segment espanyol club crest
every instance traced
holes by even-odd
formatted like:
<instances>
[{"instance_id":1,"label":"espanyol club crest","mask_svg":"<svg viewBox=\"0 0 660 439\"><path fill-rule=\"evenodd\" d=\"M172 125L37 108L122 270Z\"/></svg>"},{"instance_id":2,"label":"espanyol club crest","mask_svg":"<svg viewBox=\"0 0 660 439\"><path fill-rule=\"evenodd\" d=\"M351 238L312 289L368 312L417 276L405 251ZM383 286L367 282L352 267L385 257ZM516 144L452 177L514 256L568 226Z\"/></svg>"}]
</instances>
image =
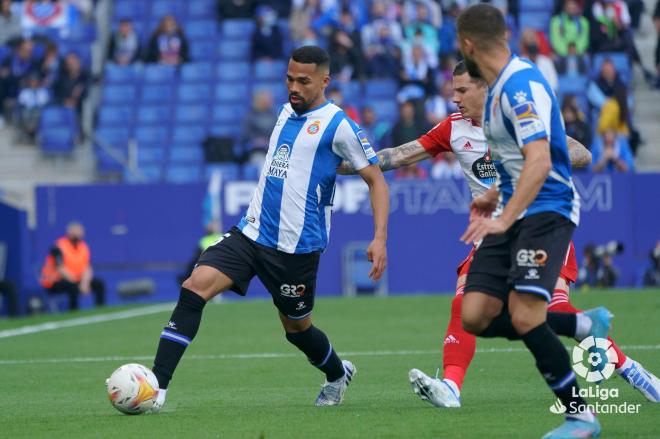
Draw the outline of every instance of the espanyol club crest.
<instances>
[{"instance_id":1,"label":"espanyol club crest","mask_svg":"<svg viewBox=\"0 0 660 439\"><path fill-rule=\"evenodd\" d=\"M313 135L318 133L320 129L320 120L316 120L318 121L315 121L308 126L306 131L307 131L308 134Z\"/></svg>"}]
</instances>

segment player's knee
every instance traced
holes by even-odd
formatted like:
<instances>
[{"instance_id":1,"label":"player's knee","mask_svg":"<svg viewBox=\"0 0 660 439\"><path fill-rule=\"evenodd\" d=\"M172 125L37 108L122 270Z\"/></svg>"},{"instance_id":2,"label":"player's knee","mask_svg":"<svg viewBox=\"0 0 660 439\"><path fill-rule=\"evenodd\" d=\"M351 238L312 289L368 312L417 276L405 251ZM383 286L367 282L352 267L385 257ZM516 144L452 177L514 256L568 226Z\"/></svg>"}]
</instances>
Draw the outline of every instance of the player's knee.
<instances>
[{"instance_id":1,"label":"player's knee","mask_svg":"<svg viewBox=\"0 0 660 439\"><path fill-rule=\"evenodd\" d=\"M525 334L539 325L544 322L544 316L537 316L531 313L517 312L513 312L511 315L511 321L512 325L516 331L520 336Z\"/></svg>"},{"instance_id":2,"label":"player's knee","mask_svg":"<svg viewBox=\"0 0 660 439\"><path fill-rule=\"evenodd\" d=\"M196 275L193 271L193 274L189 277L182 283L182 287L195 293L207 300L208 300L212 297L214 293L211 289L212 286L212 282L208 282L203 276Z\"/></svg>"},{"instance_id":3,"label":"player's knee","mask_svg":"<svg viewBox=\"0 0 660 439\"><path fill-rule=\"evenodd\" d=\"M486 316L480 313L474 312L473 310L467 309L464 306L461 313L461 319L462 325L464 330L469 333L475 335L479 335L488 325L491 321Z\"/></svg>"},{"instance_id":4,"label":"player's knee","mask_svg":"<svg viewBox=\"0 0 660 439\"><path fill-rule=\"evenodd\" d=\"M294 333L303 332L307 330L312 325L311 316L308 316L302 319L293 319L286 317L281 317L282 324L286 333Z\"/></svg>"}]
</instances>

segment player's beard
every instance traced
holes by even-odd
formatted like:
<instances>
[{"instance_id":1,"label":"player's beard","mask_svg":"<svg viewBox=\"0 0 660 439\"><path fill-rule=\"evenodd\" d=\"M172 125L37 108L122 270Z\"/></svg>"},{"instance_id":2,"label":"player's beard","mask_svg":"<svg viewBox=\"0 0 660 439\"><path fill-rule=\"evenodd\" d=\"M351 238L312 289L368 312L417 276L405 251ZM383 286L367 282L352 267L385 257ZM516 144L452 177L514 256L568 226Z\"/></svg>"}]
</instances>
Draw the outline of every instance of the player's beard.
<instances>
[{"instance_id":1,"label":"player's beard","mask_svg":"<svg viewBox=\"0 0 660 439\"><path fill-rule=\"evenodd\" d=\"M292 108L297 114L301 114L305 112L308 108L308 104L306 100L301 96L299 94L295 94L295 95L290 94L289 97L289 104L290 102ZM296 96L299 100L300 98L300 102L296 103L292 102L291 100L291 96Z\"/></svg>"},{"instance_id":2,"label":"player's beard","mask_svg":"<svg viewBox=\"0 0 660 439\"><path fill-rule=\"evenodd\" d=\"M474 60L468 56L464 54L463 55L464 59L467 70L469 74L472 78L479 79L483 79L483 77L477 64Z\"/></svg>"}]
</instances>

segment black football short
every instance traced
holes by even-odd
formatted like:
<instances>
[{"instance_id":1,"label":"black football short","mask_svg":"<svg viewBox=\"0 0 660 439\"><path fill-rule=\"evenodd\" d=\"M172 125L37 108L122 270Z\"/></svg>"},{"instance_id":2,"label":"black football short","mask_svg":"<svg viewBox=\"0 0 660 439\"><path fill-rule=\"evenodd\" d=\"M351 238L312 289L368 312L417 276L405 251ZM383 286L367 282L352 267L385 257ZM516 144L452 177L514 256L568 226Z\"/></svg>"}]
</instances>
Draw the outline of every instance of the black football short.
<instances>
[{"instance_id":1,"label":"black football short","mask_svg":"<svg viewBox=\"0 0 660 439\"><path fill-rule=\"evenodd\" d=\"M564 216L553 212L542 212L524 218L515 222L504 235L490 235L485 238L475 253L467 278L464 292L482 292L499 298L506 302L510 291L515 290L522 293L536 294L550 302L575 225Z\"/></svg>"},{"instance_id":2,"label":"black football short","mask_svg":"<svg viewBox=\"0 0 660 439\"><path fill-rule=\"evenodd\" d=\"M316 279L320 256L319 252L300 254L291 254L258 244L245 236L238 228L234 227L216 243L205 250L199 258L197 265L206 265L217 269L233 280L232 291L245 296L250 282L255 275L260 279L271 295L275 306L285 315L293 319L301 319L310 314L313 309Z\"/></svg>"}]
</instances>

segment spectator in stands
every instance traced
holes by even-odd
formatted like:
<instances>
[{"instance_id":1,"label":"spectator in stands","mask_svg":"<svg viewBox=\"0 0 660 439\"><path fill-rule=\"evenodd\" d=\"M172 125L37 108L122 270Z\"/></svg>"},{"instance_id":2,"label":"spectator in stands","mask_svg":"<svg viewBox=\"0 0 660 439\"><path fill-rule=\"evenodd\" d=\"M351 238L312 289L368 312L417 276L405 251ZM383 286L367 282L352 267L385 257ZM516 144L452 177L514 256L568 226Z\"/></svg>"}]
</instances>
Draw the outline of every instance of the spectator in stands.
<instances>
[{"instance_id":1,"label":"spectator in stands","mask_svg":"<svg viewBox=\"0 0 660 439\"><path fill-rule=\"evenodd\" d=\"M222 19L230 19L253 18L257 2L256 0L218 0L218 5L219 17Z\"/></svg>"},{"instance_id":2,"label":"spectator in stands","mask_svg":"<svg viewBox=\"0 0 660 439\"><path fill-rule=\"evenodd\" d=\"M419 88L419 93L415 96L422 99L433 91L433 85L434 73L428 59L425 55L425 50L423 46L419 45L415 45L408 51L404 52L400 81L404 88L413 86Z\"/></svg>"},{"instance_id":3,"label":"spectator in stands","mask_svg":"<svg viewBox=\"0 0 660 439\"><path fill-rule=\"evenodd\" d=\"M439 155L437 160L435 160L432 166L430 174L433 179L452 179L461 178L463 174L461 166L457 159L455 154L451 153L444 153Z\"/></svg>"},{"instance_id":4,"label":"spectator in stands","mask_svg":"<svg viewBox=\"0 0 660 439\"><path fill-rule=\"evenodd\" d=\"M66 235L56 241L47 256L42 269L40 283L50 294L65 293L69 296L69 310L78 310L79 294L88 295L93 292L96 306L101 306L105 304L105 287L104 282L94 276L91 261L90 250L84 240L84 227L79 222L70 222L67 227Z\"/></svg>"},{"instance_id":5,"label":"spectator in stands","mask_svg":"<svg viewBox=\"0 0 660 439\"><path fill-rule=\"evenodd\" d=\"M587 54L577 54L575 43L568 43L568 53L566 56L558 57L555 61L555 66L558 74L568 76L583 76L589 73L588 69L589 65Z\"/></svg>"},{"instance_id":6,"label":"spectator in stands","mask_svg":"<svg viewBox=\"0 0 660 439\"><path fill-rule=\"evenodd\" d=\"M25 136L27 141L34 143L42 110L50 102L50 92L44 85L41 76L35 71L28 76L25 82L26 86L22 88L18 95L17 106L17 113L18 125L23 136Z\"/></svg>"},{"instance_id":7,"label":"spectator in stands","mask_svg":"<svg viewBox=\"0 0 660 439\"><path fill-rule=\"evenodd\" d=\"M558 76L554 64L550 58L540 52L539 42L537 32L531 29L525 29L521 35L520 44L520 49L521 55L528 58L535 63L550 86L555 92L558 90Z\"/></svg>"},{"instance_id":8,"label":"spectator in stands","mask_svg":"<svg viewBox=\"0 0 660 439\"><path fill-rule=\"evenodd\" d=\"M625 87L618 87L613 90L614 95L606 99L600 111L597 130L599 134L604 134L606 131L613 130L619 135L625 136L627 139L630 135L628 101L627 92Z\"/></svg>"},{"instance_id":9,"label":"spectator in stands","mask_svg":"<svg viewBox=\"0 0 660 439\"><path fill-rule=\"evenodd\" d=\"M357 123L361 123L360 115L357 109L351 102L347 102L344 98L342 91L338 88L331 88L327 93L327 98L340 108L345 112L347 116Z\"/></svg>"},{"instance_id":10,"label":"spectator in stands","mask_svg":"<svg viewBox=\"0 0 660 439\"><path fill-rule=\"evenodd\" d=\"M649 268L645 271L643 278L643 285L647 287L656 287L660 286L660 241L658 241L654 249L650 253L650 258L651 264Z\"/></svg>"},{"instance_id":11,"label":"spectator in stands","mask_svg":"<svg viewBox=\"0 0 660 439\"><path fill-rule=\"evenodd\" d=\"M405 27L404 33L407 44L411 47L421 46L425 55L426 60L429 64L431 68L437 68L438 64L439 43L437 26L432 25L428 10L429 6L428 3L418 2L416 5L416 16L414 20Z\"/></svg>"},{"instance_id":12,"label":"spectator in stands","mask_svg":"<svg viewBox=\"0 0 660 439\"><path fill-rule=\"evenodd\" d=\"M348 82L353 79L357 80L365 77L365 73L361 52L358 46L355 46L352 38L344 31L340 29L336 29L332 34L330 38L329 50L330 58L330 73L334 81L344 82Z\"/></svg>"},{"instance_id":13,"label":"spectator in stands","mask_svg":"<svg viewBox=\"0 0 660 439\"><path fill-rule=\"evenodd\" d=\"M360 126L369 140L371 145L377 150L389 146L390 143L388 137L390 129L390 124L384 121L378 121L375 113L371 107L366 105L362 108L361 117L361 122Z\"/></svg>"},{"instance_id":14,"label":"spectator in stands","mask_svg":"<svg viewBox=\"0 0 660 439\"><path fill-rule=\"evenodd\" d=\"M592 149L593 161L594 165L591 169L595 172L611 171L626 172L633 170L633 161L632 154L626 140L622 136L618 136L614 130L607 130L602 136L598 136Z\"/></svg>"},{"instance_id":15,"label":"spectator in stands","mask_svg":"<svg viewBox=\"0 0 660 439\"><path fill-rule=\"evenodd\" d=\"M158 63L172 65L179 65L189 61L189 48L188 41L183 31L173 15L166 15L161 21L158 27L150 39L147 50L146 59L147 62Z\"/></svg>"},{"instance_id":16,"label":"spectator in stands","mask_svg":"<svg viewBox=\"0 0 660 439\"><path fill-rule=\"evenodd\" d=\"M252 37L252 60L261 60L265 59L270 60L283 58L283 37L280 29L277 23L277 12L269 6L264 5L257 7L256 29Z\"/></svg>"},{"instance_id":17,"label":"spectator in stands","mask_svg":"<svg viewBox=\"0 0 660 439\"><path fill-rule=\"evenodd\" d=\"M365 25L362 29L363 52L367 61L368 69L370 76L375 77L386 77L397 78L399 74L400 56L400 48L403 38L400 24L396 20L388 18L386 14L387 10L384 2L374 2L372 8L372 21Z\"/></svg>"},{"instance_id":18,"label":"spectator in stands","mask_svg":"<svg viewBox=\"0 0 660 439\"><path fill-rule=\"evenodd\" d=\"M43 81L43 85L47 88L52 88L57 79L61 69L61 65L58 46L50 41L46 43L44 55L40 63L39 72Z\"/></svg>"},{"instance_id":19,"label":"spectator in stands","mask_svg":"<svg viewBox=\"0 0 660 439\"><path fill-rule=\"evenodd\" d=\"M14 14L12 10L12 0L0 0L0 46L13 43L20 38L22 29L21 28L21 18L19 14Z\"/></svg>"},{"instance_id":20,"label":"spectator in stands","mask_svg":"<svg viewBox=\"0 0 660 439\"><path fill-rule=\"evenodd\" d=\"M564 99L562 106L562 114L565 124L566 134L575 139L589 149L592 141L591 128L584 120L584 115L574 103L574 96L571 96L573 99Z\"/></svg>"},{"instance_id":21,"label":"spectator in stands","mask_svg":"<svg viewBox=\"0 0 660 439\"><path fill-rule=\"evenodd\" d=\"M572 55L582 55L587 52L589 44L589 22L582 14L581 8L576 0L566 0L564 4L564 8L563 12L553 17L550 24L550 39L552 47L556 55L560 57L565 57L571 54L570 47L573 44L573 51Z\"/></svg>"},{"instance_id":22,"label":"spectator in stands","mask_svg":"<svg viewBox=\"0 0 660 439\"><path fill-rule=\"evenodd\" d=\"M341 30L347 34L351 40L354 48L362 59L362 40L359 26L349 8L342 9L340 16L340 20L337 29Z\"/></svg>"},{"instance_id":23,"label":"spectator in stands","mask_svg":"<svg viewBox=\"0 0 660 439\"><path fill-rule=\"evenodd\" d=\"M304 29L311 28L315 34L324 37L329 37L333 29L337 27L339 23L339 13L337 1L332 0L322 1L318 0L306 0L302 3L295 6L290 18L290 24L293 34L294 41L299 41L303 36L302 32Z\"/></svg>"},{"instance_id":24,"label":"spectator in stands","mask_svg":"<svg viewBox=\"0 0 660 439\"><path fill-rule=\"evenodd\" d=\"M108 57L110 61L122 66L131 64L139 60L141 53L141 43L140 38L135 31L132 20L128 18L122 18L119 23L118 30L111 35L109 44Z\"/></svg>"},{"instance_id":25,"label":"spectator in stands","mask_svg":"<svg viewBox=\"0 0 660 439\"><path fill-rule=\"evenodd\" d=\"M90 83L90 75L88 71L82 67L81 61L77 54L73 53L68 53L64 60L64 66L61 74L54 85L54 93L56 102L67 107L74 109L80 114L82 109L82 105L83 101L86 96Z\"/></svg>"},{"instance_id":26,"label":"spectator in stands","mask_svg":"<svg viewBox=\"0 0 660 439\"><path fill-rule=\"evenodd\" d=\"M415 113L415 107L412 102L407 101L399 105L399 121L394 126L392 130L392 143L395 145L401 145L410 141L414 140L419 137L419 133L423 132L425 127L423 123L421 123Z\"/></svg>"},{"instance_id":27,"label":"spectator in stands","mask_svg":"<svg viewBox=\"0 0 660 439\"><path fill-rule=\"evenodd\" d=\"M451 81L445 81L440 84L435 94L430 96L426 101L425 105L426 115L426 120L430 126L435 126L447 117L451 113L458 111L457 106L452 102L453 91Z\"/></svg>"},{"instance_id":28,"label":"spectator in stands","mask_svg":"<svg viewBox=\"0 0 660 439\"><path fill-rule=\"evenodd\" d=\"M439 30L439 35L440 55L441 59L447 55L456 55L459 51L456 23L456 19L462 10L464 6L461 6L459 2L452 0L450 6L442 20L442 24Z\"/></svg>"},{"instance_id":29,"label":"spectator in stands","mask_svg":"<svg viewBox=\"0 0 660 439\"><path fill-rule=\"evenodd\" d=\"M273 127L277 120L277 115L273 107L273 97L270 91L262 90L254 93L253 98L252 109L244 118L244 127L243 132L245 136L244 142L248 156L248 161L258 166L262 166L269 146L269 140Z\"/></svg>"},{"instance_id":30,"label":"spectator in stands","mask_svg":"<svg viewBox=\"0 0 660 439\"><path fill-rule=\"evenodd\" d=\"M21 79L31 72L37 70L38 66L33 57L34 43L28 39L23 39L14 50L12 54L6 58L0 67L0 126L3 119L3 113L7 110L11 109L18 94Z\"/></svg>"}]
</instances>

